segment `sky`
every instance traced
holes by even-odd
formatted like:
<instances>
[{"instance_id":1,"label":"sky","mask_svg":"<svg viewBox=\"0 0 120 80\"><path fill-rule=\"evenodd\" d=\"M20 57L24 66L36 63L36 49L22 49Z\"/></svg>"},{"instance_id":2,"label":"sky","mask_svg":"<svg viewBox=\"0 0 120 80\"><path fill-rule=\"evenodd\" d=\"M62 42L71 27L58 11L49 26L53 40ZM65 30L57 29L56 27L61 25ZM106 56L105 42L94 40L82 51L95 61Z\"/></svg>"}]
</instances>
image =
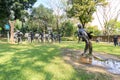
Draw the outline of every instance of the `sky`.
<instances>
[{"instance_id":1,"label":"sky","mask_svg":"<svg viewBox=\"0 0 120 80\"><path fill-rule=\"evenodd\" d=\"M93 21L91 22L91 25L95 26L94 25L97 25L100 30L102 30L103 28L102 26L103 26L103 22L106 17L109 20L109 17L115 18L114 17L116 17L116 14L117 14L118 10L120 10L120 5L119 4L120 4L120 0L107 0L109 2L109 5L106 7L106 9L103 10L103 8L100 6L97 7L97 12L96 12L93 14L93 17L94 18ZM50 7L48 6L49 3L47 2L48 0L37 0L37 2L34 5L33 7L38 7L40 4L43 4L45 7ZM106 15L105 18L103 18L103 14L105 14ZM120 21L120 16L118 16L118 19ZM101 22L98 21L100 20ZM97 17L97 15L99 16ZM100 24L100 23L102 23ZM99 18L99 19L98 19ZM111 19L111 18L110 18Z\"/></svg>"},{"instance_id":2,"label":"sky","mask_svg":"<svg viewBox=\"0 0 120 80\"><path fill-rule=\"evenodd\" d=\"M60 0L37 0L37 1L33 6L33 7L37 7L41 4L48 8L52 8L53 9L54 7L54 14L58 14L58 10L59 11L59 15L62 15L64 12L62 8L60 10L60 6L59 8L55 5L59 5L58 6L60 5ZM65 1L67 0L62 0Z\"/></svg>"},{"instance_id":3,"label":"sky","mask_svg":"<svg viewBox=\"0 0 120 80\"><path fill-rule=\"evenodd\" d=\"M41 4L45 6L46 7L50 7L48 6L47 5L46 1L48 0L37 0L37 1L33 6L33 7L37 7Z\"/></svg>"},{"instance_id":4,"label":"sky","mask_svg":"<svg viewBox=\"0 0 120 80\"><path fill-rule=\"evenodd\" d=\"M117 16L117 12L119 12L120 13L119 9L120 11L120 7L119 3L120 5L120 0L108 0L108 2L109 2L107 7L103 10L104 9L100 6L97 7L97 13L96 11L93 15L94 18L91 24L93 25L97 25L100 30L104 29L102 28L104 19L110 20L111 19L115 18ZM119 17L118 15L117 20L120 21L120 16ZM100 23L98 19L99 16L99 18L101 22L101 24ZM103 19L103 13L105 15ZM98 13L98 17L97 16ZM101 25L102 24L102 27Z\"/></svg>"}]
</instances>

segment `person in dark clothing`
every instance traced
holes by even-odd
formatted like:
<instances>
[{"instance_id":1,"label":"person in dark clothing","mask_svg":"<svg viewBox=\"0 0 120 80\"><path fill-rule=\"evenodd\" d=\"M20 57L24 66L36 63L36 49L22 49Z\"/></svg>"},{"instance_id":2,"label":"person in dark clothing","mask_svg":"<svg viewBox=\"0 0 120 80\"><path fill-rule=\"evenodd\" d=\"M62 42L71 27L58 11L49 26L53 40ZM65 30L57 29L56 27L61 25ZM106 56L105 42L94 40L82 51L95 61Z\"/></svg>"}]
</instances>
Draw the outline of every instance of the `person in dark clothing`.
<instances>
[{"instance_id":1,"label":"person in dark clothing","mask_svg":"<svg viewBox=\"0 0 120 80\"><path fill-rule=\"evenodd\" d=\"M114 36L113 40L114 44L114 46L117 46L118 44L118 36Z\"/></svg>"},{"instance_id":2,"label":"person in dark clothing","mask_svg":"<svg viewBox=\"0 0 120 80\"><path fill-rule=\"evenodd\" d=\"M88 33L85 31L81 24L78 24L78 35L83 39L81 40L85 41L85 48L83 53L81 54L84 55L87 53L88 49L89 51L88 55L92 55L92 44L90 40L92 38L91 33L93 32Z\"/></svg>"}]
</instances>

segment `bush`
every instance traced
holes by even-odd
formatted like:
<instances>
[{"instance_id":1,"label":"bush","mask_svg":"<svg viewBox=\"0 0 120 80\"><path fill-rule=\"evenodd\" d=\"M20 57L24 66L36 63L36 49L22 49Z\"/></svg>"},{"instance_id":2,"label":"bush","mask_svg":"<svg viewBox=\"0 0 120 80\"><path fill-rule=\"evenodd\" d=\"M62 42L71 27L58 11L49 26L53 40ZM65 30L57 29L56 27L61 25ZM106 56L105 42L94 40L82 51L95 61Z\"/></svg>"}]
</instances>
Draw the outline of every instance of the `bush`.
<instances>
[{"instance_id":1,"label":"bush","mask_svg":"<svg viewBox=\"0 0 120 80\"><path fill-rule=\"evenodd\" d=\"M74 37L62 37L62 41L75 41L77 39Z\"/></svg>"},{"instance_id":2,"label":"bush","mask_svg":"<svg viewBox=\"0 0 120 80\"><path fill-rule=\"evenodd\" d=\"M63 34L65 35L62 35L68 37L73 35L74 33L74 25L69 21L65 23L64 26L64 30Z\"/></svg>"}]
</instances>

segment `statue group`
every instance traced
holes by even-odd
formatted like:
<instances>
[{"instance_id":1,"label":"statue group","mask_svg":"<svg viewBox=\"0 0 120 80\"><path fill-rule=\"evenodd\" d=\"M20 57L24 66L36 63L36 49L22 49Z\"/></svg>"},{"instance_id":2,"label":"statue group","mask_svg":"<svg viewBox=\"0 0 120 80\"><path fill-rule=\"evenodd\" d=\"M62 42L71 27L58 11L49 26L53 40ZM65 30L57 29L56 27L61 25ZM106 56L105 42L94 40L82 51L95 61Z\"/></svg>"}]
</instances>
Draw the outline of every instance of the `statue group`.
<instances>
[{"instance_id":1,"label":"statue group","mask_svg":"<svg viewBox=\"0 0 120 80\"><path fill-rule=\"evenodd\" d=\"M55 34L51 31L50 33L46 33L46 34L43 32L36 32L30 31L24 34L20 31L18 29L15 33L14 31L14 42L18 43L18 45L21 41L22 43L22 40L29 41L27 42L31 43L35 41L43 43L44 42L57 42L57 40L60 44L61 41L61 37L63 37L59 34Z\"/></svg>"}]
</instances>

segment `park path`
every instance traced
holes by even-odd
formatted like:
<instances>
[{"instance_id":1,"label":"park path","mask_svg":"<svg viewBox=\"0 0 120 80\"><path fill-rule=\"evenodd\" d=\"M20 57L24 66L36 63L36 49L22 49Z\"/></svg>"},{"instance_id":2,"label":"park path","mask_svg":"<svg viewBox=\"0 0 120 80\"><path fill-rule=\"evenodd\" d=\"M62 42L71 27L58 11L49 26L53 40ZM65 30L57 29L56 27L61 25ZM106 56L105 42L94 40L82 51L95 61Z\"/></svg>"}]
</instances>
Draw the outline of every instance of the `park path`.
<instances>
[{"instance_id":1,"label":"park path","mask_svg":"<svg viewBox=\"0 0 120 80\"><path fill-rule=\"evenodd\" d=\"M62 49L63 53L62 52L63 58L68 64L69 64L73 66L76 70L83 69L88 73L92 73L91 72L96 74L97 73L107 74L107 75L111 76L111 80L120 80L120 75L118 75L108 72L105 68L93 65L87 64L85 64L81 63L79 59L81 54L83 51L70 49ZM105 53L103 53L93 52L93 55L96 56L102 57L104 59L111 59L109 58L114 59L120 61L120 59L115 56Z\"/></svg>"}]
</instances>

